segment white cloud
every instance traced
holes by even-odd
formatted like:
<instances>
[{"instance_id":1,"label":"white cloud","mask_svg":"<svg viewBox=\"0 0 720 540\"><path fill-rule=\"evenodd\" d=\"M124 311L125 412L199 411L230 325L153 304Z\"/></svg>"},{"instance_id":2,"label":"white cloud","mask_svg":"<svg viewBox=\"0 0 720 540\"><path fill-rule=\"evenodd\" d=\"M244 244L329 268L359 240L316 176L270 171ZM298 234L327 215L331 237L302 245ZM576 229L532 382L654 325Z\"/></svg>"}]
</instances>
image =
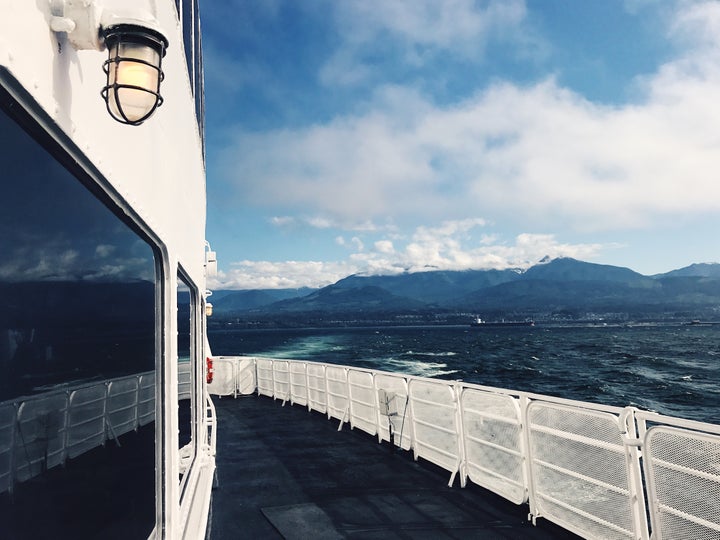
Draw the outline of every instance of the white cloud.
<instances>
[{"instance_id":1,"label":"white cloud","mask_svg":"<svg viewBox=\"0 0 720 540\"><path fill-rule=\"evenodd\" d=\"M385 254L392 254L394 251L394 247L392 241L386 240L381 240L374 243L374 247L377 252Z\"/></svg>"},{"instance_id":2,"label":"white cloud","mask_svg":"<svg viewBox=\"0 0 720 540\"><path fill-rule=\"evenodd\" d=\"M357 237L352 237L351 242L356 251L360 252L364 250L364 244L361 239Z\"/></svg>"},{"instance_id":3,"label":"white cloud","mask_svg":"<svg viewBox=\"0 0 720 540\"><path fill-rule=\"evenodd\" d=\"M296 222L296 218L289 216L275 216L270 219L270 222L274 225L280 227L285 227L294 225Z\"/></svg>"},{"instance_id":4,"label":"white cloud","mask_svg":"<svg viewBox=\"0 0 720 540\"><path fill-rule=\"evenodd\" d=\"M671 31L676 40L697 36L687 57L681 56L641 82L646 94L642 101L624 106L599 106L560 86L553 78L524 87L501 81L461 102L439 106L409 88L391 87L378 91L374 104L363 114L336 118L324 124L260 133L237 131L223 158L225 177L237 177L237 189L251 204L296 206L316 213L336 224L374 221L389 216L434 222L479 215L529 228L551 230L561 226L576 232L648 227L687 215L720 211L720 185L714 172L720 167L720 99L720 66L717 62L720 18L720 4L702 3L678 15ZM424 24L408 21L395 31L412 35ZM443 30L427 38L442 42Z\"/></svg>"},{"instance_id":5,"label":"white cloud","mask_svg":"<svg viewBox=\"0 0 720 540\"><path fill-rule=\"evenodd\" d=\"M115 250L115 246L107 244L101 244L96 246L95 253L96 257L101 258L105 258L111 255Z\"/></svg>"},{"instance_id":6,"label":"white cloud","mask_svg":"<svg viewBox=\"0 0 720 540\"><path fill-rule=\"evenodd\" d=\"M531 266L545 256L556 257L570 257L586 260L596 257L600 252L617 246L597 244L571 244L558 242L553 234L520 234L509 244L500 242L488 243L488 235L469 235L470 230L483 224L481 218L444 223L437 227L418 227L410 240L404 246L398 246L386 239L375 241L371 251L365 251L363 243L356 237L349 243L340 237L335 242L347 247L353 246L357 250L344 261L325 262L315 261L288 261L280 262L258 261L243 261L231 264L229 272L220 272L218 277L210 284L211 288L295 288L303 286L318 287L328 285L351 274L373 275L378 274L390 275L410 271L523 268Z\"/></svg>"},{"instance_id":7,"label":"white cloud","mask_svg":"<svg viewBox=\"0 0 720 540\"><path fill-rule=\"evenodd\" d=\"M341 229L346 231L369 232L384 230L391 230L395 227L390 222L386 225L378 225L367 219L338 220L328 216L319 215L313 216L275 216L269 219L270 223L277 227L286 228L291 228L303 226L315 229Z\"/></svg>"},{"instance_id":8,"label":"white cloud","mask_svg":"<svg viewBox=\"0 0 720 540\"><path fill-rule=\"evenodd\" d=\"M584 260L592 259L602 251L617 246L598 244L570 244L558 242L553 234L519 234L512 244L498 243L488 244L484 235L477 241L460 233L447 234L449 223L444 227L433 229L420 227L413 236L412 240L401 249L393 246L390 242L378 241L374 252L354 254L351 259L358 268L356 272L371 274L392 274L401 271L410 271L483 269L526 268L534 264L544 256L557 257L571 257Z\"/></svg>"},{"instance_id":9,"label":"white cloud","mask_svg":"<svg viewBox=\"0 0 720 540\"><path fill-rule=\"evenodd\" d=\"M477 60L484 56L487 43L492 39L499 40L521 50L542 49L541 43L524 24L527 13L524 0L491 0L480 4L472 0L366 0L355 2L338 2L333 5L341 45L322 69L320 76L323 83L338 85L356 85L369 79L377 70L375 58L386 58L390 49L402 58L405 65L421 67L440 53L448 53L461 58Z\"/></svg>"},{"instance_id":10,"label":"white cloud","mask_svg":"<svg viewBox=\"0 0 720 540\"><path fill-rule=\"evenodd\" d=\"M314 287L324 286L333 283L354 272L355 267L343 262L304 261L282 261L278 262L246 260L232 263L229 271L219 271L217 276L209 280L208 286L212 289L271 289L296 288L305 286Z\"/></svg>"}]
</instances>

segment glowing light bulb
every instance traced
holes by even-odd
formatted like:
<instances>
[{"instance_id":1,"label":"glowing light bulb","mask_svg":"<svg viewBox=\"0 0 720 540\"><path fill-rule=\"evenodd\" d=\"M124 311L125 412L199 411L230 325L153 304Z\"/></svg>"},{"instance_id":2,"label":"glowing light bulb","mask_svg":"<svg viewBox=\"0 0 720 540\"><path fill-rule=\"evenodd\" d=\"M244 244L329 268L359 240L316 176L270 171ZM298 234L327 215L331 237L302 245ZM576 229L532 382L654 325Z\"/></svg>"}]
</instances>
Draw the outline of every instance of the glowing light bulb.
<instances>
[{"instance_id":1,"label":"glowing light bulb","mask_svg":"<svg viewBox=\"0 0 720 540\"><path fill-rule=\"evenodd\" d=\"M162 78L161 60L166 44L163 38L137 30L137 28L124 25L121 29L109 31L106 37L109 49L109 58L105 65L107 76L107 85L103 90L103 96L106 100L108 111L118 121L129 124L139 124L149 117L162 102L159 92Z\"/></svg>"}]
</instances>

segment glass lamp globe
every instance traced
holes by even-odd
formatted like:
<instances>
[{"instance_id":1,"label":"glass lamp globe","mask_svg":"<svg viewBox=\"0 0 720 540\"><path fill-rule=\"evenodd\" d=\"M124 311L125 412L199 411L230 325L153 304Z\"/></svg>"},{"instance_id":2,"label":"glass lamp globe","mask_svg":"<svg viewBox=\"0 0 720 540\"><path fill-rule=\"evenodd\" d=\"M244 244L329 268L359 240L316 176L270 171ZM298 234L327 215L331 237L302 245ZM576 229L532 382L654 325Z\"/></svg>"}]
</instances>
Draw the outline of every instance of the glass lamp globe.
<instances>
[{"instance_id":1,"label":"glass lamp globe","mask_svg":"<svg viewBox=\"0 0 720 540\"><path fill-rule=\"evenodd\" d=\"M158 32L144 27L128 24L121 24L106 29L104 35L109 56L103 67L107 75L107 83L102 92L109 113L116 120L124 124L139 125L150 117L163 101L160 91L160 85L163 79L162 62L168 43L166 38Z\"/></svg>"}]
</instances>

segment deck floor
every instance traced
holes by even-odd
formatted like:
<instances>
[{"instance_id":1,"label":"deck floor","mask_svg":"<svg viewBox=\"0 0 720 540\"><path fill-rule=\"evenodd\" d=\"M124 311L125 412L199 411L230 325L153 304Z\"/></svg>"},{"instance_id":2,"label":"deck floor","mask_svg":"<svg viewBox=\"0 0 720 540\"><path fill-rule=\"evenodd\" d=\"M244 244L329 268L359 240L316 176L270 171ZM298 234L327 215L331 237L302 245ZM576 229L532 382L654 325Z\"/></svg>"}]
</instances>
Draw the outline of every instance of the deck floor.
<instances>
[{"instance_id":1,"label":"deck floor","mask_svg":"<svg viewBox=\"0 0 720 540\"><path fill-rule=\"evenodd\" d=\"M209 534L211 540L261 539L284 538L288 539L385 538L421 539L466 538L499 539L561 539L578 537L541 519L536 527L527 522L528 507L515 505L469 482L465 489L448 487L449 473L423 460L413 461L412 454L377 442L377 438L346 426L338 433L338 421L296 405L292 406L265 397L246 396L236 399L214 397L218 420L217 485L213 493Z\"/></svg>"}]
</instances>

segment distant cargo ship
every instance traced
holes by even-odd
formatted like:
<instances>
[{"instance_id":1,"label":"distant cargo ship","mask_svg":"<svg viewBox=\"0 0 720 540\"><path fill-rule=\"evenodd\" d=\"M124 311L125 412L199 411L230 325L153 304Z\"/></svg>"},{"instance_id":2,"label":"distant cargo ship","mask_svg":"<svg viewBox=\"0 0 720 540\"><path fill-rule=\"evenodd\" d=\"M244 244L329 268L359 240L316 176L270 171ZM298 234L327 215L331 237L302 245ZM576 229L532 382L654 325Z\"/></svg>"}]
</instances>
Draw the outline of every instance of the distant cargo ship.
<instances>
[{"instance_id":1,"label":"distant cargo ship","mask_svg":"<svg viewBox=\"0 0 720 540\"><path fill-rule=\"evenodd\" d=\"M530 320L531 321L485 321L480 318L476 318L473 322L470 323L470 326L475 327L506 327L517 326L530 327L534 326L534 321Z\"/></svg>"}]
</instances>

